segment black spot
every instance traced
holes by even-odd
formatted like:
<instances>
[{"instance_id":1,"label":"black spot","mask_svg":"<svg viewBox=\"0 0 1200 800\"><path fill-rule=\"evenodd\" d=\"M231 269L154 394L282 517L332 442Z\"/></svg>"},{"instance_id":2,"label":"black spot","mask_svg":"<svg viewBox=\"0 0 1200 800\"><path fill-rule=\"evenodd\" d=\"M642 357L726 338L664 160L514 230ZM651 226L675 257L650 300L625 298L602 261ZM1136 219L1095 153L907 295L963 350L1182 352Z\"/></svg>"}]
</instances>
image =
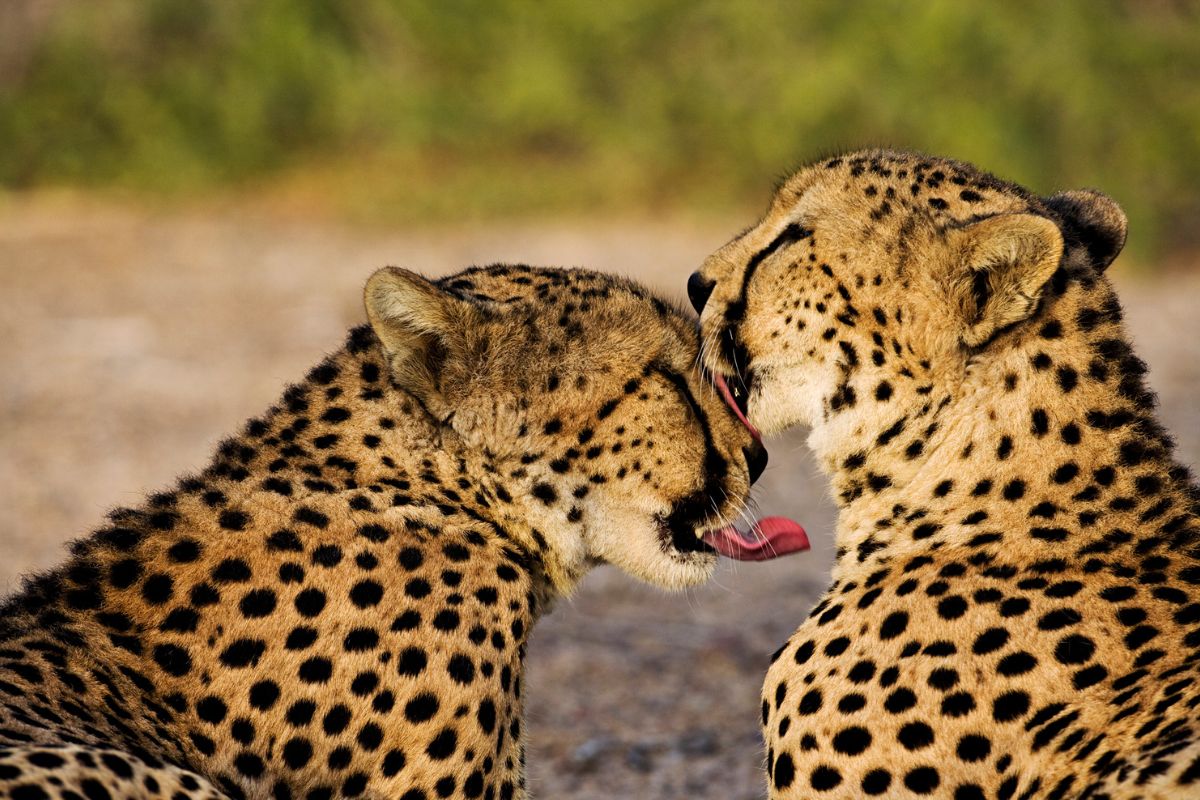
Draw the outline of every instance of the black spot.
<instances>
[{"instance_id":1,"label":"black spot","mask_svg":"<svg viewBox=\"0 0 1200 800\"><path fill-rule=\"evenodd\" d=\"M261 758L254 754L249 752L242 752L237 755L234 760L235 769L242 775L252 779L261 776L265 768L264 763Z\"/></svg>"},{"instance_id":2,"label":"black spot","mask_svg":"<svg viewBox=\"0 0 1200 800\"><path fill-rule=\"evenodd\" d=\"M109 569L109 579L114 588L125 589L133 585L142 575L143 568L137 560L131 558L117 561ZM97 593L94 602L81 604L73 602L72 606L78 608L94 608L99 606L100 601Z\"/></svg>"},{"instance_id":3,"label":"black spot","mask_svg":"<svg viewBox=\"0 0 1200 800\"><path fill-rule=\"evenodd\" d=\"M960 679L957 671L953 669L944 667L939 667L932 671L927 681L930 686L941 691L946 691L956 685Z\"/></svg>"},{"instance_id":4,"label":"black spot","mask_svg":"<svg viewBox=\"0 0 1200 800\"><path fill-rule=\"evenodd\" d=\"M936 790L940 784L940 778L936 768L926 766L913 769L906 774L904 780L905 785L910 791L920 795L929 794Z\"/></svg>"},{"instance_id":5,"label":"black spot","mask_svg":"<svg viewBox=\"0 0 1200 800\"><path fill-rule=\"evenodd\" d=\"M470 552L468 548L461 544L452 542L443 546L442 551L445 556L450 560L457 563L466 562L470 557Z\"/></svg>"},{"instance_id":6,"label":"black spot","mask_svg":"<svg viewBox=\"0 0 1200 800\"><path fill-rule=\"evenodd\" d=\"M869 796L875 796L882 795L889 789L891 782L891 774L886 770L877 768L870 771L863 777L861 784L862 791Z\"/></svg>"},{"instance_id":7,"label":"black spot","mask_svg":"<svg viewBox=\"0 0 1200 800\"><path fill-rule=\"evenodd\" d=\"M292 704L287 711L286 716L287 722L293 727L302 727L308 724L311 720L316 707L312 701L302 700Z\"/></svg>"},{"instance_id":8,"label":"black spot","mask_svg":"<svg viewBox=\"0 0 1200 800\"><path fill-rule=\"evenodd\" d=\"M302 616L310 618L318 616L323 610L326 604L326 596L321 590L314 588L310 588L302 591L297 595L294 601L295 608Z\"/></svg>"},{"instance_id":9,"label":"black spot","mask_svg":"<svg viewBox=\"0 0 1200 800\"><path fill-rule=\"evenodd\" d=\"M299 626L292 630L285 641L285 648L289 650L302 650L308 648L315 642L318 637L318 633L315 629L304 626Z\"/></svg>"},{"instance_id":10,"label":"black spot","mask_svg":"<svg viewBox=\"0 0 1200 800\"><path fill-rule=\"evenodd\" d=\"M382 729L374 723L366 723L360 730L356 738L359 745L368 751L376 751L382 742L383 736Z\"/></svg>"},{"instance_id":11,"label":"black spot","mask_svg":"<svg viewBox=\"0 0 1200 800\"><path fill-rule=\"evenodd\" d=\"M916 695L909 689L902 687L891 692L885 700L884 706L887 711L892 714L900 714L916 705Z\"/></svg>"},{"instance_id":12,"label":"black spot","mask_svg":"<svg viewBox=\"0 0 1200 800\"><path fill-rule=\"evenodd\" d=\"M227 530L238 531L244 530L250 522L250 518L248 514L238 510L226 509L220 513L218 520L220 527Z\"/></svg>"},{"instance_id":13,"label":"black spot","mask_svg":"<svg viewBox=\"0 0 1200 800\"><path fill-rule=\"evenodd\" d=\"M870 681L874 676L876 668L873 662L864 660L855 664L847 674L848 679L852 682L860 684Z\"/></svg>"},{"instance_id":14,"label":"black spot","mask_svg":"<svg viewBox=\"0 0 1200 800\"><path fill-rule=\"evenodd\" d=\"M244 560L230 558L222 561L212 570L212 578L218 583L235 583L248 581L251 576L251 570Z\"/></svg>"},{"instance_id":15,"label":"black spot","mask_svg":"<svg viewBox=\"0 0 1200 800\"><path fill-rule=\"evenodd\" d=\"M842 776L838 770L830 766L823 765L817 767L812 773L810 779L810 784L812 788L818 791L828 791L833 789L842 783Z\"/></svg>"},{"instance_id":16,"label":"black spot","mask_svg":"<svg viewBox=\"0 0 1200 800\"><path fill-rule=\"evenodd\" d=\"M921 749L932 745L934 741L934 733L931 727L923 722L910 722L902 727L897 736L898 741L909 751Z\"/></svg>"},{"instance_id":17,"label":"black spot","mask_svg":"<svg viewBox=\"0 0 1200 800\"><path fill-rule=\"evenodd\" d=\"M306 507L300 507L293 515L293 520L321 529L326 528L329 523L329 519L325 514Z\"/></svg>"},{"instance_id":18,"label":"black spot","mask_svg":"<svg viewBox=\"0 0 1200 800\"><path fill-rule=\"evenodd\" d=\"M1039 629L1044 630L1056 630L1073 625L1078 624L1082 619L1081 615L1077 610L1066 608L1059 608L1046 613L1039 619L1038 624Z\"/></svg>"},{"instance_id":19,"label":"black spot","mask_svg":"<svg viewBox=\"0 0 1200 800\"><path fill-rule=\"evenodd\" d=\"M325 715L322 721L322 727L325 733L331 735L335 735L339 734L347 728L352 716L350 709L344 705L339 704L332 707Z\"/></svg>"},{"instance_id":20,"label":"black spot","mask_svg":"<svg viewBox=\"0 0 1200 800\"><path fill-rule=\"evenodd\" d=\"M1091 639L1077 634L1073 634L1063 637L1058 643L1055 650L1055 657L1061 664L1082 664L1088 662L1095 653L1095 646Z\"/></svg>"},{"instance_id":21,"label":"black spot","mask_svg":"<svg viewBox=\"0 0 1200 800\"><path fill-rule=\"evenodd\" d=\"M351 685L351 691L355 696L364 697L370 695L378 687L379 679L377 675L373 672L365 671L356 676Z\"/></svg>"},{"instance_id":22,"label":"black spot","mask_svg":"<svg viewBox=\"0 0 1200 800\"><path fill-rule=\"evenodd\" d=\"M298 536L293 531L286 529L282 529L271 534L267 540L267 544L268 550L280 552L300 552L303 548Z\"/></svg>"},{"instance_id":23,"label":"black spot","mask_svg":"<svg viewBox=\"0 0 1200 800\"><path fill-rule=\"evenodd\" d=\"M401 550L398 556L398 563L405 569L409 571L413 571L419 568L424 562L424 557L421 551L412 547L408 547Z\"/></svg>"},{"instance_id":24,"label":"black spot","mask_svg":"<svg viewBox=\"0 0 1200 800\"><path fill-rule=\"evenodd\" d=\"M343 649L348 652L360 652L374 649L378 645L379 639L379 634L372 628L361 627L350 630L345 636L343 640Z\"/></svg>"},{"instance_id":25,"label":"black spot","mask_svg":"<svg viewBox=\"0 0 1200 800\"><path fill-rule=\"evenodd\" d=\"M417 647L409 647L399 653L397 660L397 670L400 675L409 676L417 676L423 672L427 663L427 657L425 651Z\"/></svg>"},{"instance_id":26,"label":"black spot","mask_svg":"<svg viewBox=\"0 0 1200 800\"><path fill-rule=\"evenodd\" d=\"M172 644L160 644L155 647L153 653L155 662L167 673L177 677L185 675L191 670L192 664L190 654L185 648Z\"/></svg>"},{"instance_id":27,"label":"black spot","mask_svg":"<svg viewBox=\"0 0 1200 800\"><path fill-rule=\"evenodd\" d=\"M1079 475L1079 467L1073 462L1067 462L1056 468L1051 477L1054 483L1059 484L1067 484Z\"/></svg>"},{"instance_id":28,"label":"black spot","mask_svg":"<svg viewBox=\"0 0 1200 800\"><path fill-rule=\"evenodd\" d=\"M987 630L980 634L976 639L973 645L973 652L977 655L984 655L996 651L1005 645L1009 639L1009 634L1007 630L1003 628L995 627Z\"/></svg>"},{"instance_id":29,"label":"black spot","mask_svg":"<svg viewBox=\"0 0 1200 800\"><path fill-rule=\"evenodd\" d=\"M814 688L802 696L798 704L797 709L798 713L805 716L813 714L820 710L823 704L821 692Z\"/></svg>"},{"instance_id":30,"label":"black spot","mask_svg":"<svg viewBox=\"0 0 1200 800\"><path fill-rule=\"evenodd\" d=\"M192 539L182 539L171 546L167 552L168 559L175 563L191 563L195 561L199 558L201 550L199 543Z\"/></svg>"},{"instance_id":31,"label":"black spot","mask_svg":"<svg viewBox=\"0 0 1200 800\"><path fill-rule=\"evenodd\" d=\"M141 592L143 599L148 603L154 605L161 605L170 600L173 594L173 579L168 575L161 573L157 573L148 577L143 584Z\"/></svg>"},{"instance_id":32,"label":"black spot","mask_svg":"<svg viewBox=\"0 0 1200 800\"><path fill-rule=\"evenodd\" d=\"M311 558L312 563L327 568L335 567L341 562L343 555L341 548L335 545L329 544L317 547L313 552Z\"/></svg>"},{"instance_id":33,"label":"black spot","mask_svg":"<svg viewBox=\"0 0 1200 800\"><path fill-rule=\"evenodd\" d=\"M1099 664L1096 664L1082 669L1075 673L1072 681L1073 685L1076 690L1082 690L1090 687L1104 680L1108 675L1107 669Z\"/></svg>"},{"instance_id":34,"label":"black spot","mask_svg":"<svg viewBox=\"0 0 1200 800\"><path fill-rule=\"evenodd\" d=\"M235 641L226 647L220 655L221 662L230 668L243 668L257 665L266 649L266 644L263 640L243 638Z\"/></svg>"},{"instance_id":35,"label":"black spot","mask_svg":"<svg viewBox=\"0 0 1200 800\"><path fill-rule=\"evenodd\" d=\"M291 769L296 770L305 766L311 759L313 752L311 744L307 739L296 737L287 741L283 747L282 754L284 761Z\"/></svg>"},{"instance_id":36,"label":"black spot","mask_svg":"<svg viewBox=\"0 0 1200 800\"><path fill-rule=\"evenodd\" d=\"M950 595L939 601L937 609L938 615L944 619L949 620L957 619L965 614L968 606L967 601L960 596L956 595Z\"/></svg>"},{"instance_id":37,"label":"black spot","mask_svg":"<svg viewBox=\"0 0 1200 800\"><path fill-rule=\"evenodd\" d=\"M351 412L344 408L336 406L332 406L325 411L321 416L321 420L330 423L340 423L350 418Z\"/></svg>"},{"instance_id":38,"label":"black spot","mask_svg":"<svg viewBox=\"0 0 1200 800\"><path fill-rule=\"evenodd\" d=\"M406 582L404 591L407 596L414 599L420 599L426 597L431 593L432 589L428 581L420 578L415 578Z\"/></svg>"},{"instance_id":39,"label":"black spot","mask_svg":"<svg viewBox=\"0 0 1200 800\"><path fill-rule=\"evenodd\" d=\"M323 684L327 682L332 674L332 664L328 659L320 657L313 657L303 662L298 671L298 677L302 682Z\"/></svg>"},{"instance_id":40,"label":"black spot","mask_svg":"<svg viewBox=\"0 0 1200 800\"><path fill-rule=\"evenodd\" d=\"M967 692L961 691L946 696L943 700L941 710L942 715L953 718L963 717L972 711L976 706L973 696Z\"/></svg>"},{"instance_id":41,"label":"black spot","mask_svg":"<svg viewBox=\"0 0 1200 800\"><path fill-rule=\"evenodd\" d=\"M273 706L280 696L280 690L278 685L274 681L268 680L264 680L254 684L251 688L249 694L250 705L259 710L268 710Z\"/></svg>"},{"instance_id":42,"label":"black spot","mask_svg":"<svg viewBox=\"0 0 1200 800\"><path fill-rule=\"evenodd\" d=\"M1011 722L1025 715L1029 711L1030 700L1028 695L1022 691L1011 691L998 696L993 703L993 719L999 723Z\"/></svg>"},{"instance_id":43,"label":"black spot","mask_svg":"<svg viewBox=\"0 0 1200 800\"><path fill-rule=\"evenodd\" d=\"M775 761L772 773L772 777L774 785L777 790L782 790L787 788L793 783L795 775L794 763L790 755L786 753L780 753Z\"/></svg>"},{"instance_id":44,"label":"black spot","mask_svg":"<svg viewBox=\"0 0 1200 800\"><path fill-rule=\"evenodd\" d=\"M220 595L214 588L204 582L194 587L189 594L189 599L194 606L204 607L213 605L220 601Z\"/></svg>"},{"instance_id":45,"label":"black spot","mask_svg":"<svg viewBox=\"0 0 1200 800\"><path fill-rule=\"evenodd\" d=\"M381 769L382 773L385 777L391 777L397 774L406 765L406 759L402 751L393 749L388 752L383 760Z\"/></svg>"},{"instance_id":46,"label":"black spot","mask_svg":"<svg viewBox=\"0 0 1200 800\"><path fill-rule=\"evenodd\" d=\"M1037 665L1037 659L1031 654L1025 651L1017 651L1002 658L997 665L997 672L1001 675L1010 677L1024 674L1034 669Z\"/></svg>"},{"instance_id":47,"label":"black spot","mask_svg":"<svg viewBox=\"0 0 1200 800\"><path fill-rule=\"evenodd\" d=\"M351 589L349 597L352 603L359 608L368 608L380 604L384 591L382 585L372 580L362 580Z\"/></svg>"},{"instance_id":48,"label":"black spot","mask_svg":"<svg viewBox=\"0 0 1200 800\"><path fill-rule=\"evenodd\" d=\"M436 735L429 743L426 748L426 754L433 760L445 760L455 753L457 745L457 736L454 730L449 728L445 728Z\"/></svg>"},{"instance_id":49,"label":"black spot","mask_svg":"<svg viewBox=\"0 0 1200 800\"><path fill-rule=\"evenodd\" d=\"M835 751L850 756L861 754L872 743L872 737L865 727L857 726L852 726L837 733L833 738L832 743Z\"/></svg>"},{"instance_id":50,"label":"black spot","mask_svg":"<svg viewBox=\"0 0 1200 800\"><path fill-rule=\"evenodd\" d=\"M1056 542L1063 541L1069 536L1069 532L1065 529L1056 527L1034 527L1030 529L1030 534L1033 538L1048 541Z\"/></svg>"},{"instance_id":51,"label":"black spot","mask_svg":"<svg viewBox=\"0 0 1200 800\"><path fill-rule=\"evenodd\" d=\"M895 638L900 635L906 630L909 618L907 613L902 611L896 611L885 618L880 627L880 638L883 640L889 640Z\"/></svg>"},{"instance_id":52,"label":"black spot","mask_svg":"<svg viewBox=\"0 0 1200 800\"><path fill-rule=\"evenodd\" d=\"M240 602L239 608L244 618L258 618L267 616L275 610L277 601L275 593L268 589L257 589L246 594Z\"/></svg>"},{"instance_id":53,"label":"black spot","mask_svg":"<svg viewBox=\"0 0 1200 800\"><path fill-rule=\"evenodd\" d=\"M960 760L970 763L978 762L986 758L991 753L991 743L985 736L974 734L967 734L960 739L957 748L957 755Z\"/></svg>"},{"instance_id":54,"label":"black spot","mask_svg":"<svg viewBox=\"0 0 1200 800\"><path fill-rule=\"evenodd\" d=\"M1038 334L1043 338L1048 339L1056 339L1062 337L1062 326L1060 322L1052 319L1043 324Z\"/></svg>"}]
</instances>

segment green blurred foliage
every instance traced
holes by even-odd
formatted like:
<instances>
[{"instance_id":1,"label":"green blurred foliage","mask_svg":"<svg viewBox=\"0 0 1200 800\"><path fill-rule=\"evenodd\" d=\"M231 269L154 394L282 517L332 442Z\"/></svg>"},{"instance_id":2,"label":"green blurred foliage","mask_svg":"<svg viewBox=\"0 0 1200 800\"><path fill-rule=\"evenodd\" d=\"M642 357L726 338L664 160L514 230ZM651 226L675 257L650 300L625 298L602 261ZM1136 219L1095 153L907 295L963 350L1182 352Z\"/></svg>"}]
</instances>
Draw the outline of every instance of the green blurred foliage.
<instances>
[{"instance_id":1,"label":"green blurred foliage","mask_svg":"<svg viewBox=\"0 0 1200 800\"><path fill-rule=\"evenodd\" d=\"M1197 243L1191 221L1200 211L1200 5L1162 0L846 2L711 2L707 0L608 0L604 3L452 0L73 0L65 3L18 77L0 81L0 185L16 188L62 184L119 188L159 196L252 186L309 175L312 192L343 212L387 221L490 215L637 211L656 208L713 210L764 201L773 180L800 162L840 149L881 144L961 157L1042 191L1085 185L1100 187L1126 205L1142 252Z\"/></svg>"}]
</instances>

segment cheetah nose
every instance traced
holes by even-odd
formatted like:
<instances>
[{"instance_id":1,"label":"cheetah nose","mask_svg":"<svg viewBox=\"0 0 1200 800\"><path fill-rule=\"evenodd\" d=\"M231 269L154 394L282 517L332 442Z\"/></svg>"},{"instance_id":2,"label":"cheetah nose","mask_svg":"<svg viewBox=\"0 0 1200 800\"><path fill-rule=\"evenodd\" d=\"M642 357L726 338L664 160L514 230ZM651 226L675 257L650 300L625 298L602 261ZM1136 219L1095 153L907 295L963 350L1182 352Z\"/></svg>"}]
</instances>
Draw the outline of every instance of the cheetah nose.
<instances>
[{"instance_id":1,"label":"cheetah nose","mask_svg":"<svg viewBox=\"0 0 1200 800\"><path fill-rule=\"evenodd\" d=\"M764 471L768 462L768 454L766 449L761 443L756 441L751 445L743 448L743 452L745 456L749 472L750 483L754 484Z\"/></svg>"},{"instance_id":2,"label":"cheetah nose","mask_svg":"<svg viewBox=\"0 0 1200 800\"><path fill-rule=\"evenodd\" d=\"M697 313L701 313L715 286L715 281L705 279L698 270L690 276L687 283L687 291L691 302Z\"/></svg>"}]
</instances>

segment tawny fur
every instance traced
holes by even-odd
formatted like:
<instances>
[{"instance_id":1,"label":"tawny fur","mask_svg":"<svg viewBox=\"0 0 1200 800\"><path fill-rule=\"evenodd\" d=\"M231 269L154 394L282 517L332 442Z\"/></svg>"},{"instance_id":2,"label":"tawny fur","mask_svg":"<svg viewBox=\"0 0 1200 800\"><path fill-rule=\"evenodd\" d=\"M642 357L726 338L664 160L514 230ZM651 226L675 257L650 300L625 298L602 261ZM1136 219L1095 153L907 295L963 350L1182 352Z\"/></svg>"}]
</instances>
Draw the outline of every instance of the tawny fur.
<instances>
[{"instance_id":1,"label":"tawny fur","mask_svg":"<svg viewBox=\"0 0 1200 800\"><path fill-rule=\"evenodd\" d=\"M711 367L748 381L750 420L766 432L804 424L839 505L836 562L828 591L775 659L765 679L762 712L772 797L1177 798L1200 796L1200 734L1196 722L1200 603L1196 484L1174 456L1122 324L1119 302L1103 272L1125 243L1125 216L1113 201L1098 192L1070 192L1043 199L963 163L905 153L871 151L835 158L803 169L782 186L763 220L708 259L698 280L713 287L701 317Z\"/></svg>"},{"instance_id":2,"label":"tawny fur","mask_svg":"<svg viewBox=\"0 0 1200 800\"><path fill-rule=\"evenodd\" d=\"M737 517L748 491L747 434L698 372L696 323L633 283L585 271L500 266L466 271L435 283L403 270L383 270L367 285L367 311L373 326L354 329L343 347L284 393L278 404L221 445L209 467L133 508L114 510L105 526L75 544L66 563L32 580L0 609L0 796L20 800L166 796L280 798L381 797L411 799L524 797L522 667L527 638L538 617L596 564L609 562L664 588L694 585L711 575L717 556L696 546L700 531Z\"/></svg>"}]
</instances>

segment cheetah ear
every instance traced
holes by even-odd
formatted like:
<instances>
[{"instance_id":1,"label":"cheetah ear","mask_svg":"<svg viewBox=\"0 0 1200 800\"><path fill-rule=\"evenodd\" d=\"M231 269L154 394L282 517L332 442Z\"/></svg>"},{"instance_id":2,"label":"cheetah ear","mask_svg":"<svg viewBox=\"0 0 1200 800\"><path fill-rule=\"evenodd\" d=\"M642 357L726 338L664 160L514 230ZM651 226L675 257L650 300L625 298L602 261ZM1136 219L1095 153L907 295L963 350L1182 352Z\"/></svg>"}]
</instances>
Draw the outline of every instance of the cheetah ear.
<instances>
[{"instance_id":1,"label":"cheetah ear","mask_svg":"<svg viewBox=\"0 0 1200 800\"><path fill-rule=\"evenodd\" d=\"M963 268L951 285L953 303L965 324L960 340L968 347L981 346L1002 330L1029 317L1036 309L1043 287L1058 268L1063 250L1063 237L1057 225L1045 217L1029 214L1007 214L988 218L960 229L963 247Z\"/></svg>"},{"instance_id":2,"label":"cheetah ear","mask_svg":"<svg viewBox=\"0 0 1200 800\"><path fill-rule=\"evenodd\" d=\"M411 393L441 422L449 417L451 409L444 395L443 370L449 360L462 355L464 331L472 325L475 311L471 304L447 292L428 279L411 271L394 267L385 267L372 274L365 287L364 299L368 320L383 345L393 383Z\"/></svg>"},{"instance_id":3,"label":"cheetah ear","mask_svg":"<svg viewBox=\"0 0 1200 800\"><path fill-rule=\"evenodd\" d=\"M1103 272L1122 250L1126 242L1128 222L1125 213L1113 199L1102 193L1094 190L1073 190L1059 193L1044 199L1043 203L1061 218L1063 230L1068 244L1076 244L1085 247L1096 271Z\"/></svg>"}]
</instances>

